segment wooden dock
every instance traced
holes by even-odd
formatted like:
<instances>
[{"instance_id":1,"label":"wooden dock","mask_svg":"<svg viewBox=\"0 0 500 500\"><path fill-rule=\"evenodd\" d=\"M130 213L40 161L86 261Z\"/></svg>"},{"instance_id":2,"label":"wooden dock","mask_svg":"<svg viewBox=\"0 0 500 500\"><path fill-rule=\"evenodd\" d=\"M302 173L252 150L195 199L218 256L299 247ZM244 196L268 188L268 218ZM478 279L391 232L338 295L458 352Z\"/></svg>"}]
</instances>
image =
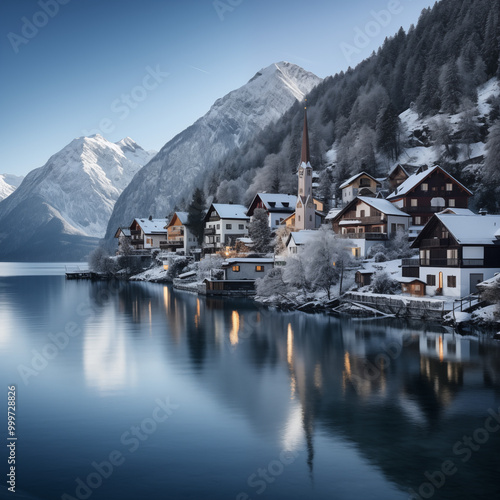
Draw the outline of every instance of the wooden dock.
<instances>
[{"instance_id":1,"label":"wooden dock","mask_svg":"<svg viewBox=\"0 0 500 500\"><path fill-rule=\"evenodd\" d=\"M104 273L99 273L88 270L82 270L78 268L74 269L70 269L66 268L65 273L66 279L71 280L100 280L109 279L108 275Z\"/></svg>"}]
</instances>

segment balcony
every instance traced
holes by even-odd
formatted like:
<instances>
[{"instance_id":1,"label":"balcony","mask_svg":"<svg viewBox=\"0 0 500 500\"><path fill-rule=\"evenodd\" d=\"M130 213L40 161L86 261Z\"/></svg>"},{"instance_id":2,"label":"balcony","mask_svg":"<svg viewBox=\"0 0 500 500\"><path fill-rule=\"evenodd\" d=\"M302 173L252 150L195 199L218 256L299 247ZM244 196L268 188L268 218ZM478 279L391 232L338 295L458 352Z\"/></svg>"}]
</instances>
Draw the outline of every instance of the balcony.
<instances>
[{"instance_id":1,"label":"balcony","mask_svg":"<svg viewBox=\"0 0 500 500\"><path fill-rule=\"evenodd\" d=\"M184 243L183 240L177 240L171 241L173 240L169 240L167 241L161 241L160 244L160 248L163 249L175 247L179 247L183 246Z\"/></svg>"},{"instance_id":2,"label":"balcony","mask_svg":"<svg viewBox=\"0 0 500 500\"><path fill-rule=\"evenodd\" d=\"M383 241L388 239L387 233L364 232L360 232L356 233L338 234L337 237L347 239L361 239L372 240Z\"/></svg>"},{"instance_id":3,"label":"balcony","mask_svg":"<svg viewBox=\"0 0 500 500\"><path fill-rule=\"evenodd\" d=\"M206 228L204 232L205 235L215 235L216 233L216 229L214 228Z\"/></svg>"},{"instance_id":4,"label":"balcony","mask_svg":"<svg viewBox=\"0 0 500 500\"><path fill-rule=\"evenodd\" d=\"M351 219L343 219L339 224L342 226L346 226L352 224L352 225L385 224L387 221L386 217L376 216L366 216L364 217L354 217Z\"/></svg>"},{"instance_id":5,"label":"balcony","mask_svg":"<svg viewBox=\"0 0 500 500\"><path fill-rule=\"evenodd\" d=\"M484 267L484 259L402 259L402 267L418 267L420 266L425 267Z\"/></svg>"},{"instance_id":6,"label":"balcony","mask_svg":"<svg viewBox=\"0 0 500 500\"><path fill-rule=\"evenodd\" d=\"M461 262L460 259L420 259L420 265L424 267L459 267Z\"/></svg>"},{"instance_id":7,"label":"balcony","mask_svg":"<svg viewBox=\"0 0 500 500\"><path fill-rule=\"evenodd\" d=\"M131 239L130 241L131 245L143 245L144 243L144 239Z\"/></svg>"},{"instance_id":8,"label":"balcony","mask_svg":"<svg viewBox=\"0 0 500 500\"><path fill-rule=\"evenodd\" d=\"M420 206L416 206L418 207L411 206L408 206L401 208L402 211L409 214L417 213L418 214L431 214L436 213L442 211L446 209L446 207L442 207Z\"/></svg>"},{"instance_id":9,"label":"balcony","mask_svg":"<svg viewBox=\"0 0 500 500\"><path fill-rule=\"evenodd\" d=\"M139 230L131 230L130 232L132 236L136 235L140 235L141 233L141 231Z\"/></svg>"},{"instance_id":10,"label":"balcony","mask_svg":"<svg viewBox=\"0 0 500 500\"><path fill-rule=\"evenodd\" d=\"M421 245L421 247L448 247L450 244L450 238L434 238L432 239L423 239Z\"/></svg>"},{"instance_id":11,"label":"balcony","mask_svg":"<svg viewBox=\"0 0 500 500\"><path fill-rule=\"evenodd\" d=\"M420 259L416 258L414 259L402 259L402 266L405 267L419 267L420 265Z\"/></svg>"}]
</instances>

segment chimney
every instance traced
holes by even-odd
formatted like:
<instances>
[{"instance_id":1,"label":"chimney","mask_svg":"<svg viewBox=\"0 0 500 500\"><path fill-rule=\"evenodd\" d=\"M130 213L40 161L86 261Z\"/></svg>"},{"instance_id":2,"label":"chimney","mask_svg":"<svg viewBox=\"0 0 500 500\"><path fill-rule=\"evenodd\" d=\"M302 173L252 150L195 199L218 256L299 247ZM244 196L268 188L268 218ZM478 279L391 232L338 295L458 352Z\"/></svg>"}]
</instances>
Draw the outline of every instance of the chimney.
<instances>
[{"instance_id":1,"label":"chimney","mask_svg":"<svg viewBox=\"0 0 500 500\"><path fill-rule=\"evenodd\" d=\"M153 217L151 214L149 217L149 221L152 221Z\"/></svg>"},{"instance_id":2,"label":"chimney","mask_svg":"<svg viewBox=\"0 0 500 500\"><path fill-rule=\"evenodd\" d=\"M484 216L488 215L488 211L486 209L482 208L479 211L479 215Z\"/></svg>"}]
</instances>

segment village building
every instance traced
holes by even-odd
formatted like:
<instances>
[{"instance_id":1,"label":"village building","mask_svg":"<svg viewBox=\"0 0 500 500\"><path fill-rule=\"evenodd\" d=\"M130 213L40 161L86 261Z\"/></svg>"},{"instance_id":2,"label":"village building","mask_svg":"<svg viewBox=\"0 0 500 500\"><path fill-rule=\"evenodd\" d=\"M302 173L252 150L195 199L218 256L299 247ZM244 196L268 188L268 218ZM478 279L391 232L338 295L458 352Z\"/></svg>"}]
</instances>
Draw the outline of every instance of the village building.
<instances>
[{"instance_id":1,"label":"village building","mask_svg":"<svg viewBox=\"0 0 500 500\"><path fill-rule=\"evenodd\" d=\"M300 230L302 231L292 232L288 235L286 242L286 246L288 255L296 255L301 247L308 241L316 234L316 230Z\"/></svg>"},{"instance_id":2,"label":"village building","mask_svg":"<svg viewBox=\"0 0 500 500\"><path fill-rule=\"evenodd\" d=\"M342 192L342 204L345 206L359 196L371 197L375 197L380 190L382 186L381 182L365 172L362 172L355 175L339 186Z\"/></svg>"},{"instance_id":3,"label":"village building","mask_svg":"<svg viewBox=\"0 0 500 500\"><path fill-rule=\"evenodd\" d=\"M211 205L204 219L205 228L204 235L204 248L207 253L214 253L235 245L238 238L240 238L248 236L248 225L250 218L246 213L246 206L234 204L216 204Z\"/></svg>"},{"instance_id":4,"label":"village building","mask_svg":"<svg viewBox=\"0 0 500 500\"><path fill-rule=\"evenodd\" d=\"M269 227L273 230L277 229L290 215L294 213L297 200L297 196L284 194L261 193L257 193L252 202L247 212L248 216L252 217L256 209L265 209L267 212L269 220Z\"/></svg>"},{"instance_id":5,"label":"village building","mask_svg":"<svg viewBox=\"0 0 500 500\"><path fill-rule=\"evenodd\" d=\"M420 169L414 174L410 176L386 198L402 211L412 216L410 228L410 238L414 239L434 214L440 212L447 208L453 209L458 208L467 209L469 200L472 195L471 191L439 166L435 166L427 169Z\"/></svg>"},{"instance_id":6,"label":"village building","mask_svg":"<svg viewBox=\"0 0 500 500\"><path fill-rule=\"evenodd\" d=\"M408 230L410 217L388 201L383 199L367 197L357 197L336 215L331 222L333 230L338 237L351 239L353 244L353 254L357 257L366 257L373 246L380 243L385 244L389 238L398 232Z\"/></svg>"},{"instance_id":7,"label":"village building","mask_svg":"<svg viewBox=\"0 0 500 500\"><path fill-rule=\"evenodd\" d=\"M224 280L255 280L264 277L274 266L274 258L230 258L225 261L222 266L222 269L224 273Z\"/></svg>"},{"instance_id":8,"label":"village building","mask_svg":"<svg viewBox=\"0 0 500 500\"><path fill-rule=\"evenodd\" d=\"M135 218L130 227L131 237L130 242L134 249L138 250L143 249L160 249L161 243L167 241L167 231L165 228L168 223L168 219L154 219L150 216L149 218L143 219Z\"/></svg>"},{"instance_id":9,"label":"village building","mask_svg":"<svg viewBox=\"0 0 500 500\"><path fill-rule=\"evenodd\" d=\"M472 293L476 293L478 284L500 272L500 215L470 215L436 214L428 223L413 243L413 247L419 249L419 259L403 259L403 276L414 277L418 272L418 278L426 283L428 293L456 297L464 297Z\"/></svg>"},{"instance_id":10,"label":"village building","mask_svg":"<svg viewBox=\"0 0 500 500\"><path fill-rule=\"evenodd\" d=\"M164 249L175 252L181 252L185 255L189 255L193 249L197 247L197 238L190 232L188 224L188 212L175 212L169 223L166 227L167 233L167 241L161 243L161 248Z\"/></svg>"},{"instance_id":11,"label":"village building","mask_svg":"<svg viewBox=\"0 0 500 500\"><path fill-rule=\"evenodd\" d=\"M118 247L117 254L120 255L124 253L125 249L130 246L131 236L130 228L126 227L119 227L115 234L114 238L118 239Z\"/></svg>"},{"instance_id":12,"label":"village building","mask_svg":"<svg viewBox=\"0 0 500 500\"><path fill-rule=\"evenodd\" d=\"M387 178L387 183L390 189L391 189L391 193L410 177L418 171L420 167L416 167L411 165L404 165L398 164L392 169Z\"/></svg>"}]
</instances>

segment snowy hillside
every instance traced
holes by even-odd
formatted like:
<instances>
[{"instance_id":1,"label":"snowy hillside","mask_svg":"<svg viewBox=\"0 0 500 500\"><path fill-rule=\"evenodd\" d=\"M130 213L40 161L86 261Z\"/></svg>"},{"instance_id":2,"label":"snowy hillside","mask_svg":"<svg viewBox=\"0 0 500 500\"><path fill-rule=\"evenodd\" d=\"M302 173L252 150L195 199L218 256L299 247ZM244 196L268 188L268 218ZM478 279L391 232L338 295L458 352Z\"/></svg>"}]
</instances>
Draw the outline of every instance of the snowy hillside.
<instances>
[{"instance_id":1,"label":"snowy hillside","mask_svg":"<svg viewBox=\"0 0 500 500\"><path fill-rule=\"evenodd\" d=\"M91 244L89 238L97 239L104 236L107 221L119 196L136 173L154 156L154 152L146 152L129 137L113 144L99 135L89 137L81 137L74 140L59 152L52 156L44 166L29 173L16 191L0 203L0 215L5 223L0 231L0 257L23 254L29 249L34 250L32 246L34 235L45 253L51 254L54 260L58 260L62 235L76 236L85 240L85 249ZM50 230L44 231L45 226L50 224Z\"/></svg>"},{"instance_id":2,"label":"snowy hillside","mask_svg":"<svg viewBox=\"0 0 500 500\"><path fill-rule=\"evenodd\" d=\"M14 192L19 186L24 178L23 176L17 176L9 174L0 174L0 201L6 198Z\"/></svg>"},{"instance_id":3,"label":"snowy hillside","mask_svg":"<svg viewBox=\"0 0 500 500\"><path fill-rule=\"evenodd\" d=\"M117 227L124 224L136 216L164 216L173 209L178 202L190 196L192 190L203 174L217 167L218 163L230 153L262 131L266 126L280 118L296 101L301 99L319 83L321 79L297 66L286 62L279 62L259 71L247 84L216 101L208 113L165 145L154 159L137 174L132 185L125 190L117 202L108 226L106 237L111 238Z\"/></svg>"}]
</instances>

